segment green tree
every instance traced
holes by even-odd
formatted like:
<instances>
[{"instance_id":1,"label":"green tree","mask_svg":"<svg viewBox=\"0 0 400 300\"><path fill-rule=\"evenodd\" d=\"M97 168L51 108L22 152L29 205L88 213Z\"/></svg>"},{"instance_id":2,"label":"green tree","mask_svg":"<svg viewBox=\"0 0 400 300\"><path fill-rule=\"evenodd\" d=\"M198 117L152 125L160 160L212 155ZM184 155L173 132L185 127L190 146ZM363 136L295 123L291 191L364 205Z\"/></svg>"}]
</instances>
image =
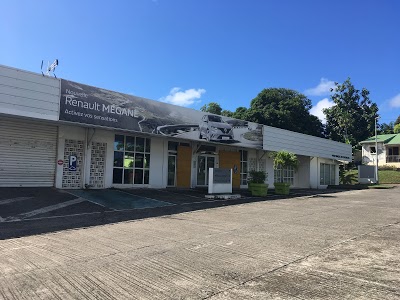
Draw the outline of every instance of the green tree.
<instances>
[{"instance_id":1,"label":"green tree","mask_svg":"<svg viewBox=\"0 0 400 300\"><path fill-rule=\"evenodd\" d=\"M354 87L349 78L343 84L335 83L335 87L332 91L331 99L332 99L335 105L324 110L326 117L326 132L328 137L334 140L351 144L355 148L359 147L358 143L373 135L375 130L375 118L378 117L378 106L369 99L369 91L364 88L360 91Z\"/></svg>"},{"instance_id":2,"label":"green tree","mask_svg":"<svg viewBox=\"0 0 400 300\"><path fill-rule=\"evenodd\" d=\"M211 114L221 115L222 113L222 109L220 105L218 103L214 102L210 102L209 104L206 104L201 107L200 110L204 112L213 113Z\"/></svg>"},{"instance_id":3,"label":"green tree","mask_svg":"<svg viewBox=\"0 0 400 300\"><path fill-rule=\"evenodd\" d=\"M399 123L395 125L394 128L393 133L397 133L396 134L400 133L400 123Z\"/></svg>"},{"instance_id":4,"label":"green tree","mask_svg":"<svg viewBox=\"0 0 400 300\"><path fill-rule=\"evenodd\" d=\"M251 102L250 108L242 113L245 117L246 120L280 128L321 137L323 136L323 126L320 120L315 116L310 114L310 110L312 107L311 100L304 95L296 91L283 88L269 88L261 91Z\"/></svg>"},{"instance_id":5,"label":"green tree","mask_svg":"<svg viewBox=\"0 0 400 300\"><path fill-rule=\"evenodd\" d=\"M379 125L379 134L392 134L394 129L394 123L393 121L388 124L387 123L383 123Z\"/></svg>"},{"instance_id":6,"label":"green tree","mask_svg":"<svg viewBox=\"0 0 400 300\"><path fill-rule=\"evenodd\" d=\"M399 115L394 123L394 125L400 124L400 115Z\"/></svg>"},{"instance_id":7,"label":"green tree","mask_svg":"<svg viewBox=\"0 0 400 300\"><path fill-rule=\"evenodd\" d=\"M246 107L238 107L232 114L232 118L240 119L243 120L247 120L248 118L247 114L248 110Z\"/></svg>"},{"instance_id":8,"label":"green tree","mask_svg":"<svg viewBox=\"0 0 400 300\"><path fill-rule=\"evenodd\" d=\"M233 114L234 113L228 110L222 110L221 115L224 116L228 117L232 117Z\"/></svg>"}]
</instances>

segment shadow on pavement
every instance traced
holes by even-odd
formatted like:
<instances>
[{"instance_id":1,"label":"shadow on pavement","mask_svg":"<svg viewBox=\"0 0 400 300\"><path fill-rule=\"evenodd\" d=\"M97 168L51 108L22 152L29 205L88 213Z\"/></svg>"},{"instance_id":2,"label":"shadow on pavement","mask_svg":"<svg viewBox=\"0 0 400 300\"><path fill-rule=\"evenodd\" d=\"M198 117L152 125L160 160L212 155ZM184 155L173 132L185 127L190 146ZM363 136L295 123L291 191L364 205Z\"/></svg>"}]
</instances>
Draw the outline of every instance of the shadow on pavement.
<instances>
[{"instance_id":1,"label":"shadow on pavement","mask_svg":"<svg viewBox=\"0 0 400 300\"><path fill-rule=\"evenodd\" d=\"M344 190L325 190L295 189L291 191L290 195L275 195L269 189L267 197L251 197L247 190L236 190L232 193L242 194L240 199L206 199L207 189L139 189L141 188L119 190L115 189L99 190L58 190L54 188L0 188L0 239L6 239L71 229L88 227L132 220L163 216L205 209L263 201L280 200L295 197L307 196L326 197L335 197L331 195L324 196L322 194L340 192Z\"/></svg>"}]
</instances>

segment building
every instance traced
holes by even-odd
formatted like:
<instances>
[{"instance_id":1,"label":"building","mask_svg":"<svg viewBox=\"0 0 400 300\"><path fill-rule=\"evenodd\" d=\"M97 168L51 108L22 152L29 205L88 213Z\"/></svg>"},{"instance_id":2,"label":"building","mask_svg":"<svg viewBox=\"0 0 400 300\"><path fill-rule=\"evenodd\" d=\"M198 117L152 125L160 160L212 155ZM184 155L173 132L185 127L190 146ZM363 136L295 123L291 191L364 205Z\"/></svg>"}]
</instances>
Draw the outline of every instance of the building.
<instances>
[{"instance_id":1,"label":"building","mask_svg":"<svg viewBox=\"0 0 400 300\"><path fill-rule=\"evenodd\" d=\"M375 136L371 137L364 141L360 142L362 146L362 160L363 164L372 165L376 165L376 160L378 157L378 165L381 166L387 165L394 166L400 169L400 157L399 153L400 143L400 134L385 134L383 135L377 135L377 143L378 149L376 149Z\"/></svg>"},{"instance_id":2,"label":"building","mask_svg":"<svg viewBox=\"0 0 400 300\"><path fill-rule=\"evenodd\" d=\"M246 189L248 170L263 170L267 172L269 186L273 188L274 172L282 172L286 181L299 188L326 188L328 184L339 184L339 163L351 161L351 146L345 144L249 122L208 114L198 111L103 89L67 80L55 78L0 65L0 186L54 186L61 189L127 187L164 188L168 187L191 188L208 185L208 167L233 169L233 187ZM268 152L283 149L298 154L300 165L297 172L291 169L275 170Z\"/></svg>"}]
</instances>

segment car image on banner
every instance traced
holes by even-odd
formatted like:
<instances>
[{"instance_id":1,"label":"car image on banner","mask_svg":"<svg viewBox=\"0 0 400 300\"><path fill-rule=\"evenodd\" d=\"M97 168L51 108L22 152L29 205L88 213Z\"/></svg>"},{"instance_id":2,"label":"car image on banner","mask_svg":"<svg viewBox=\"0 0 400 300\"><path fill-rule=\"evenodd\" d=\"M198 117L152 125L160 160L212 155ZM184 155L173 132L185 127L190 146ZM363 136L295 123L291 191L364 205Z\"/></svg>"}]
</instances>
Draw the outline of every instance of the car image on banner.
<instances>
[{"instance_id":1,"label":"car image on banner","mask_svg":"<svg viewBox=\"0 0 400 300\"><path fill-rule=\"evenodd\" d=\"M208 141L221 141L232 140L234 139L233 128L230 124L224 122L221 116L213 115L205 115L202 117L202 121L199 127L199 138L201 139L205 138Z\"/></svg>"}]
</instances>

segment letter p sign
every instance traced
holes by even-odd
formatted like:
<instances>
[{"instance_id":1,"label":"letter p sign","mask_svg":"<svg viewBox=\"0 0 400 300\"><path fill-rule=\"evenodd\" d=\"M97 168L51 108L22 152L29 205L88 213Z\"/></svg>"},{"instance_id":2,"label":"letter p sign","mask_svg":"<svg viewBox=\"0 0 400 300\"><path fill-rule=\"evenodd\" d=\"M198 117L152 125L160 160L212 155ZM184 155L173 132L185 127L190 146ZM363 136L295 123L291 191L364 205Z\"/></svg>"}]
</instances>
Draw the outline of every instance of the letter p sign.
<instances>
[{"instance_id":1,"label":"letter p sign","mask_svg":"<svg viewBox=\"0 0 400 300\"><path fill-rule=\"evenodd\" d=\"M77 159L76 155L70 155L69 158L69 165L68 163L69 167L69 171L76 171L77 169Z\"/></svg>"}]
</instances>

